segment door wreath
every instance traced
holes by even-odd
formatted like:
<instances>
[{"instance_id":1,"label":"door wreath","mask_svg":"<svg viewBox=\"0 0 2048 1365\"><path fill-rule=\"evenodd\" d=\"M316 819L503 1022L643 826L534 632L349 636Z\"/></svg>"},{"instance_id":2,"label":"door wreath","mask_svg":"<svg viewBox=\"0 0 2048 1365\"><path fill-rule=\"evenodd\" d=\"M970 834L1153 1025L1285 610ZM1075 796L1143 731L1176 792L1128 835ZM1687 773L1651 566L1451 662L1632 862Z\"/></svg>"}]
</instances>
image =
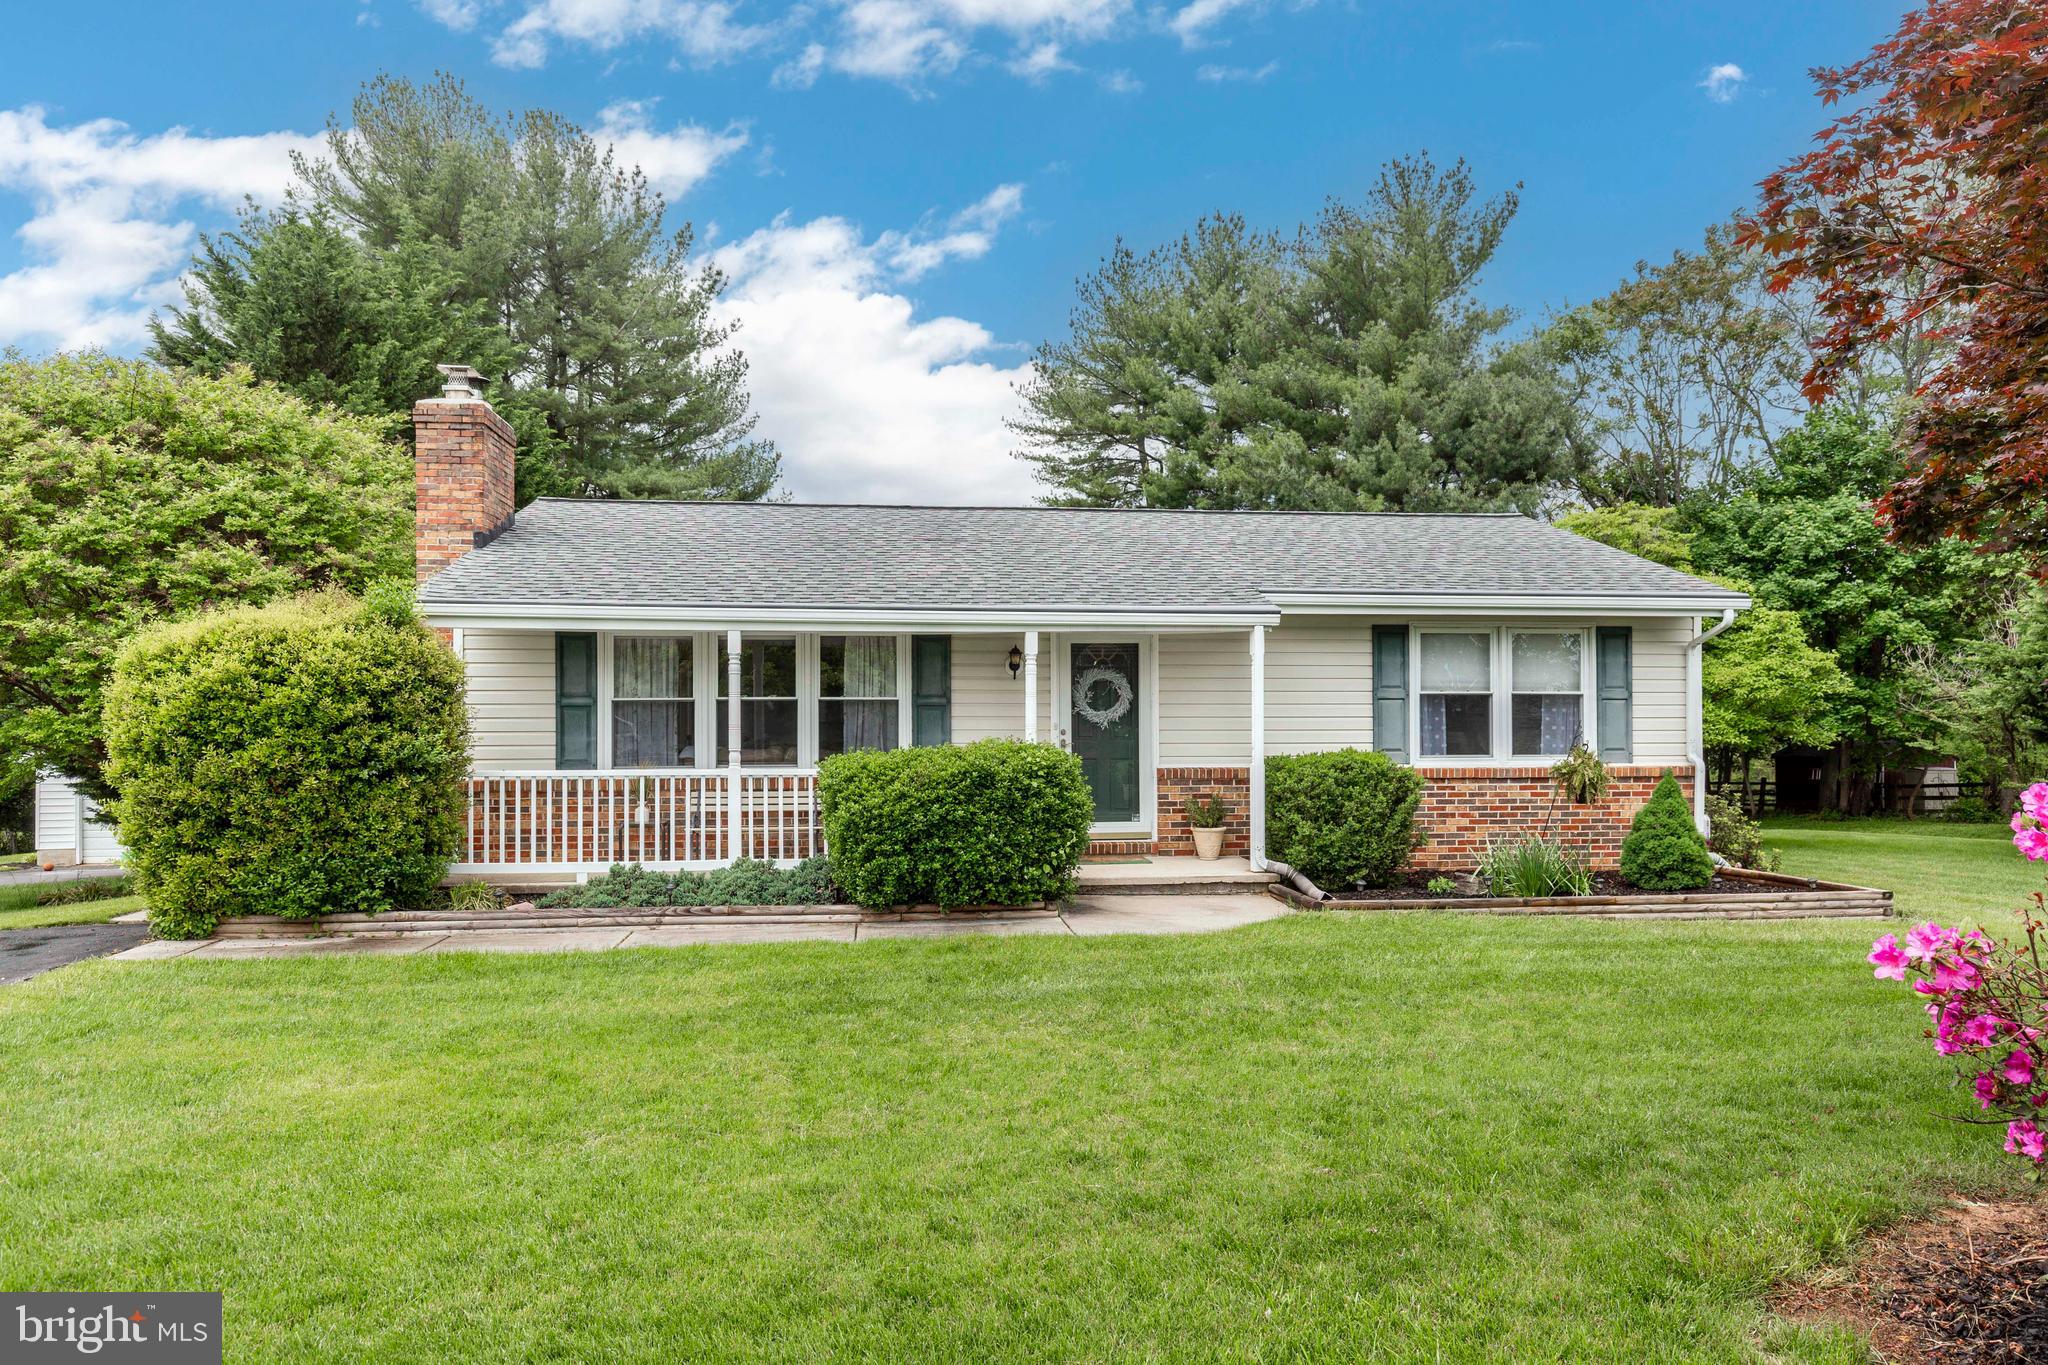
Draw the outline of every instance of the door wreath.
<instances>
[{"instance_id":1,"label":"door wreath","mask_svg":"<svg viewBox=\"0 0 2048 1365\"><path fill-rule=\"evenodd\" d=\"M1134 691L1127 677L1117 669L1098 665L1083 670L1075 679L1073 690L1073 709L1076 716L1105 729L1129 713L1134 699ZM1107 683L1116 695L1108 705L1099 708L1093 703L1092 692L1098 683Z\"/></svg>"}]
</instances>

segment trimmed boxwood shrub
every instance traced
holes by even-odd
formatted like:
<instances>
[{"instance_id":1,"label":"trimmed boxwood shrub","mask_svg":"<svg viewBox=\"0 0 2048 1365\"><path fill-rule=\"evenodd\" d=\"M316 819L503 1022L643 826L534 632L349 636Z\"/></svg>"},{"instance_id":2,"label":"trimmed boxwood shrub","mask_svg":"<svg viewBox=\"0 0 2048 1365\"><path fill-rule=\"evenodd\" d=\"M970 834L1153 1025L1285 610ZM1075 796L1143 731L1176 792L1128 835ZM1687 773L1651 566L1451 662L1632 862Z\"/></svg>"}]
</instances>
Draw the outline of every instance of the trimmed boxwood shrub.
<instances>
[{"instance_id":1,"label":"trimmed boxwood shrub","mask_svg":"<svg viewBox=\"0 0 2048 1365\"><path fill-rule=\"evenodd\" d=\"M1369 886L1389 886L1420 841L1414 823L1425 783L1413 769L1398 765L1381 753L1350 749L1268 757L1266 764L1266 839L1270 856L1293 867L1321 886L1336 889L1359 883Z\"/></svg>"},{"instance_id":2,"label":"trimmed boxwood shrub","mask_svg":"<svg viewBox=\"0 0 2048 1365\"><path fill-rule=\"evenodd\" d=\"M1637 888L1648 890L1690 890L1710 885L1714 870L1708 849L1694 822L1692 809L1675 777L1667 770L1661 777L1647 803L1638 811L1621 848L1620 867L1623 877Z\"/></svg>"},{"instance_id":3,"label":"trimmed boxwood shrub","mask_svg":"<svg viewBox=\"0 0 2048 1365\"><path fill-rule=\"evenodd\" d=\"M109 778L120 795L114 805L129 863L161 937L204 937L223 916L260 913L300 918L335 912L374 912L423 902L444 875L462 832L468 752L462 666L448 648L415 617L405 593L391 588L360 602L338 592L216 613L143 631L117 657L105 712Z\"/></svg>"},{"instance_id":4,"label":"trimmed boxwood shrub","mask_svg":"<svg viewBox=\"0 0 2048 1365\"><path fill-rule=\"evenodd\" d=\"M1078 757L1047 744L989 738L969 745L854 752L828 758L820 767L819 791L833 876L849 899L862 906L1016 904L1060 899L1071 893L1092 820L1093 802Z\"/></svg>"}]
</instances>

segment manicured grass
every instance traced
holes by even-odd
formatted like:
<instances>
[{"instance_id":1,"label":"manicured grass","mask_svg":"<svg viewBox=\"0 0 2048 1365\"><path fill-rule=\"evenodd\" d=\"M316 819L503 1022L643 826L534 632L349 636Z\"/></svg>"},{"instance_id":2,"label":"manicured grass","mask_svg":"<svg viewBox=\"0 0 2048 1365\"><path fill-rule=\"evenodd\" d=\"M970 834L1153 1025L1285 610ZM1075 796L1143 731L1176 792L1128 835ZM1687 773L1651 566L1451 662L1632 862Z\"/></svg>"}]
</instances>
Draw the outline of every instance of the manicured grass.
<instances>
[{"instance_id":1,"label":"manicured grass","mask_svg":"<svg viewBox=\"0 0 2048 1365\"><path fill-rule=\"evenodd\" d=\"M2023 1190L1992 1132L1943 1120L1960 1102L1904 991L1870 979L1867 923L1615 923L1419 915L1303 914L1223 935L780 944L545 957L479 956L82 964L0 992L0 1288L216 1288L225 1291L229 1360L1109 1359L1680 1360L1864 1360L1848 1335L1771 1323L1761 1303L1772 1280L1846 1255L1860 1232L1952 1189Z\"/></svg>"},{"instance_id":2,"label":"manicured grass","mask_svg":"<svg viewBox=\"0 0 2048 1365\"><path fill-rule=\"evenodd\" d=\"M63 925L101 923L122 915L147 908L142 896L127 896L103 900L72 904L37 907L33 905L17 909L0 909L0 930L37 928Z\"/></svg>"},{"instance_id":3,"label":"manicured grass","mask_svg":"<svg viewBox=\"0 0 2048 1365\"><path fill-rule=\"evenodd\" d=\"M2002 933L2011 927L2015 911L2030 892L2044 888L2041 864L2031 864L2014 849L2006 824L1963 824L1890 818L1838 819L1775 817L1764 822L1766 844L1783 850L1785 872L1893 890L1898 913L1916 919L1966 917Z\"/></svg>"},{"instance_id":4,"label":"manicured grass","mask_svg":"<svg viewBox=\"0 0 2048 1365\"><path fill-rule=\"evenodd\" d=\"M34 862L35 854L33 850L28 850L15 853L0 853L0 868L18 867L27 866Z\"/></svg>"}]
</instances>

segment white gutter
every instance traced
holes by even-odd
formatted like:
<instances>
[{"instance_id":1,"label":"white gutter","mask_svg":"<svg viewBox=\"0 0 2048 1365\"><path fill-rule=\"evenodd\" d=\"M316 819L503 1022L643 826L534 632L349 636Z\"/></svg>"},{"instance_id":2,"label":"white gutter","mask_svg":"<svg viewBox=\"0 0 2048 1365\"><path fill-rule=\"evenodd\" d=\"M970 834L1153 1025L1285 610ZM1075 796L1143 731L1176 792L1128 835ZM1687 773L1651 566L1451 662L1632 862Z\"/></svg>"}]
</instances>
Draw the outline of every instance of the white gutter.
<instances>
[{"instance_id":1,"label":"white gutter","mask_svg":"<svg viewBox=\"0 0 2048 1365\"><path fill-rule=\"evenodd\" d=\"M723 631L732 628L834 631L853 626L890 627L907 632L1010 633L1026 629L1054 630L1123 627L1146 630L1207 629L1278 624L1279 612L1268 609L1137 607L1088 608L1019 606L988 609L888 608L751 608L578 605L567 602L525 603L472 603L422 600L420 610L430 625L452 628L520 630Z\"/></svg>"},{"instance_id":2,"label":"white gutter","mask_svg":"<svg viewBox=\"0 0 2048 1365\"><path fill-rule=\"evenodd\" d=\"M1745 595L1723 592L1707 594L1674 593L1640 594L1549 592L1513 593L1447 592L1342 592L1289 591L1263 593L1264 597L1288 615L1310 615L1426 612L1432 615L1487 615L1541 613L1557 615L1650 616L1694 616L1750 606L1752 600Z\"/></svg>"},{"instance_id":3,"label":"white gutter","mask_svg":"<svg viewBox=\"0 0 2048 1365\"><path fill-rule=\"evenodd\" d=\"M1718 623L1703 633L1697 630L1687 644L1686 663L1687 711L1687 757L1693 768L1694 780L1694 814L1696 826L1703 836L1710 832L1705 807L1707 777L1703 755L1703 646L1734 624L1737 608L1728 607L1723 609Z\"/></svg>"}]
</instances>

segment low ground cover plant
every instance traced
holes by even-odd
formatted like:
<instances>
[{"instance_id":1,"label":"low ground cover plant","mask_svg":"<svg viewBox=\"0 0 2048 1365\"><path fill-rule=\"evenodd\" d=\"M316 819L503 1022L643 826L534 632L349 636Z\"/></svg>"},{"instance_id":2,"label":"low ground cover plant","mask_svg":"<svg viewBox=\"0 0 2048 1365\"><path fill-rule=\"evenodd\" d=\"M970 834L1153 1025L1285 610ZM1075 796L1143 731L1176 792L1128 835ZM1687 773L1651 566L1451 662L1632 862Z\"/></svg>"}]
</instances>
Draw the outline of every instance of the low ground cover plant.
<instances>
[{"instance_id":1,"label":"low ground cover plant","mask_svg":"<svg viewBox=\"0 0 2048 1365\"><path fill-rule=\"evenodd\" d=\"M1624 879L1640 889L1660 891L1693 890L1712 883L1713 865L1708 849L1694 822L1692 810L1679 783L1668 770L1661 777L1647 803L1637 813L1621 848L1620 869Z\"/></svg>"},{"instance_id":2,"label":"low ground cover plant","mask_svg":"<svg viewBox=\"0 0 2048 1365\"><path fill-rule=\"evenodd\" d=\"M204 937L222 916L260 913L299 918L338 912L372 913L425 902L446 871L461 834L468 760L462 665L414 614L407 596L391 590L358 600L336 592L206 615L142 632L121 652L105 711L109 777L120 794L114 805L137 885L148 898L152 927L162 937Z\"/></svg>"},{"instance_id":3,"label":"low ground cover plant","mask_svg":"<svg viewBox=\"0 0 2048 1365\"><path fill-rule=\"evenodd\" d=\"M2048 915L2048 895L2037 889L2020 912L2021 942L2000 942L1980 929L1951 928L1932 921L1918 925L1903 937L1889 933L1875 940L1867 957L1878 979L1906 982L1923 1001L1936 1054L1958 1059L1959 1077L1967 1081L1978 1110L1964 1121L2005 1125L2005 1151L2041 1167L2048 1159L2048 1130L2040 1126L2048 1103L2048 1045L2044 1045L2043 1019L2048 1017L2048 967L2042 962L2044 917ZM2012 818L2013 842L2030 861L2048 862L2048 781L2029 786Z\"/></svg>"},{"instance_id":4,"label":"low ground cover plant","mask_svg":"<svg viewBox=\"0 0 2048 1365\"><path fill-rule=\"evenodd\" d=\"M1270 756L1266 763L1267 841L1271 857L1292 866L1315 883L1330 888L1390 886L1421 840L1414 821L1425 785L1420 775L1377 752L1345 749L1315 753Z\"/></svg>"},{"instance_id":5,"label":"low ground cover plant","mask_svg":"<svg viewBox=\"0 0 2048 1365\"><path fill-rule=\"evenodd\" d=\"M785 870L762 860L740 859L727 867L704 871L656 871L637 864L613 866L604 876L550 894L537 903L543 906L606 908L706 907L727 905L786 906L832 904L835 900L831 863L818 855Z\"/></svg>"},{"instance_id":6,"label":"low ground cover plant","mask_svg":"<svg viewBox=\"0 0 2048 1365\"><path fill-rule=\"evenodd\" d=\"M991 738L962 746L946 745L885 751L863 750L830 757L821 765L818 786L833 876L849 901L865 906L929 904L947 908L981 904L1010 905L1062 899L1072 892L1093 814L1093 800L1078 757L1049 744Z\"/></svg>"}]
</instances>

